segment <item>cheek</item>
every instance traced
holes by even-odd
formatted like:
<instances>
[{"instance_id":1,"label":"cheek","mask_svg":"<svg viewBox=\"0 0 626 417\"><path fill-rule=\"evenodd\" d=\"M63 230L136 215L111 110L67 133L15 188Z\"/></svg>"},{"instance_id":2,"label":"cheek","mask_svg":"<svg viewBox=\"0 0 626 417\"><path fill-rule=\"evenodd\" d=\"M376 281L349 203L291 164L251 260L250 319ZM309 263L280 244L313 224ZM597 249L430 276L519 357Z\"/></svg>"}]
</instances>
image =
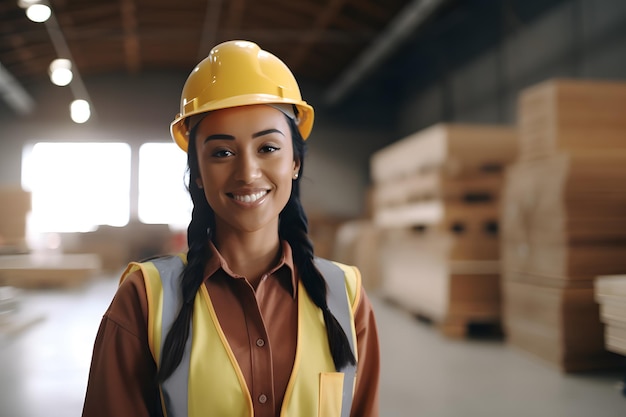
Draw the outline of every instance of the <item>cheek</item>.
<instances>
[{"instance_id":1,"label":"cheek","mask_svg":"<svg viewBox=\"0 0 626 417\"><path fill-rule=\"evenodd\" d=\"M287 161L280 164L280 168L275 171L277 176L282 183L290 183L293 179L294 169L294 165L293 161Z\"/></svg>"}]
</instances>

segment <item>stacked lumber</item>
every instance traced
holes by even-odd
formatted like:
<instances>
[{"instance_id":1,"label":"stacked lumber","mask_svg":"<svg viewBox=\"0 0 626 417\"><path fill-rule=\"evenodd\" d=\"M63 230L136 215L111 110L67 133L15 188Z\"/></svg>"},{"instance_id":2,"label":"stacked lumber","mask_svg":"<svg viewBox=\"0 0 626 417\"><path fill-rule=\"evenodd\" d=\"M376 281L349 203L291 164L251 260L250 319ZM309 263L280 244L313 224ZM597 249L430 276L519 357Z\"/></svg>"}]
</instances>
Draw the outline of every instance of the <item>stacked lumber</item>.
<instances>
[{"instance_id":1,"label":"stacked lumber","mask_svg":"<svg viewBox=\"0 0 626 417\"><path fill-rule=\"evenodd\" d=\"M138 221L132 221L123 227L117 227L105 225L100 225L95 231L73 234L66 234L62 236L62 246L63 252L69 255L94 255L98 257L103 271L117 273L126 266L129 262L138 261L178 250L181 248L180 235L172 231L167 224L145 224Z\"/></svg>"},{"instance_id":2,"label":"stacked lumber","mask_svg":"<svg viewBox=\"0 0 626 417\"><path fill-rule=\"evenodd\" d=\"M0 285L21 288L51 288L62 287L66 288L73 287L83 284L101 271L101 265L100 258L94 254L40 254L34 253L30 254L4 255L0 257Z\"/></svg>"},{"instance_id":3,"label":"stacked lumber","mask_svg":"<svg viewBox=\"0 0 626 417\"><path fill-rule=\"evenodd\" d=\"M518 121L520 132L520 159L525 160L535 160L562 151L577 153L586 152L590 149L604 150L625 149L626 145L624 134L626 130L626 120L624 116L625 96L625 83L604 81L555 79L529 87L520 94L518 102Z\"/></svg>"},{"instance_id":4,"label":"stacked lumber","mask_svg":"<svg viewBox=\"0 0 626 417\"><path fill-rule=\"evenodd\" d=\"M598 276L595 281L595 294L596 300L600 305L600 313L602 322L605 324L605 345L608 350L626 356L626 275Z\"/></svg>"},{"instance_id":5,"label":"stacked lumber","mask_svg":"<svg viewBox=\"0 0 626 417\"><path fill-rule=\"evenodd\" d=\"M596 276L626 272L626 139L626 119L622 110L626 107L626 84L564 80L552 80L522 91L519 97L519 160L507 169L501 209L502 244L503 312L505 332L510 343L545 360L567 373L613 366L616 358L604 349L603 328L594 296L593 283ZM616 109L621 107L619 118Z\"/></svg>"},{"instance_id":6,"label":"stacked lumber","mask_svg":"<svg viewBox=\"0 0 626 417\"><path fill-rule=\"evenodd\" d=\"M379 245L379 232L377 228L370 219L353 219L355 220L346 221L340 225L337 231L332 254L332 259L349 265L353 265L359 268L361 274L363 287L369 291L378 289L380 285L379 256L380 256Z\"/></svg>"},{"instance_id":7,"label":"stacked lumber","mask_svg":"<svg viewBox=\"0 0 626 417\"><path fill-rule=\"evenodd\" d=\"M8 185L0 187L0 254L9 253L19 253L27 251L26 236L26 227L27 215L31 209L31 196L30 192L25 191L19 186L11 186Z\"/></svg>"},{"instance_id":8,"label":"stacked lumber","mask_svg":"<svg viewBox=\"0 0 626 417\"><path fill-rule=\"evenodd\" d=\"M464 336L469 324L477 322L499 322L500 315L499 258L498 226L500 193L503 181L504 167L515 159L516 153L515 133L513 129L501 126L456 124L439 124L405 138L375 153L371 159L371 173L373 182L372 207L374 223L381 230L380 245L381 256L379 268L381 276L381 290L387 297L413 312L437 323L447 336Z\"/></svg>"},{"instance_id":9,"label":"stacked lumber","mask_svg":"<svg viewBox=\"0 0 626 417\"><path fill-rule=\"evenodd\" d=\"M333 253L336 240L337 231L342 224L347 220L344 217L325 214L312 214L308 216L309 233L309 237L314 246L315 255L324 258L331 258Z\"/></svg>"}]
</instances>

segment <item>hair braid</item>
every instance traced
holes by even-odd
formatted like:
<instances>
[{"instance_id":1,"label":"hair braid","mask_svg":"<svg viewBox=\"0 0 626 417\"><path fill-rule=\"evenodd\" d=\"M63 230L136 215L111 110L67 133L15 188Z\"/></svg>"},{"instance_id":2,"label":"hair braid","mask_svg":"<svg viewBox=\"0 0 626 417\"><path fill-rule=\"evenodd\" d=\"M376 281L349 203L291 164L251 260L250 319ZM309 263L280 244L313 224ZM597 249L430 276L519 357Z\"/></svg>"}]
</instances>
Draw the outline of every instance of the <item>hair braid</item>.
<instances>
[{"instance_id":1,"label":"hair braid","mask_svg":"<svg viewBox=\"0 0 626 417\"><path fill-rule=\"evenodd\" d=\"M308 236L308 220L300 201L300 174L297 179L293 181L290 199L280 215L279 230L279 235L289 243L292 249L294 262L298 269L304 286L309 296L315 304L322 310L330 349L336 369L340 369L349 363L353 365L357 362L351 349L348 338L341 326L328 307L327 300L327 285L324 278L314 264L314 247ZM289 119L294 147L294 156L300 160L300 173L302 172L304 155L306 151L306 146L294 122Z\"/></svg>"},{"instance_id":2,"label":"hair braid","mask_svg":"<svg viewBox=\"0 0 626 417\"><path fill-rule=\"evenodd\" d=\"M327 305L327 287L325 279L315 266L313 262L314 255L313 246L307 235L307 220L298 198L291 197L282 214L280 225L280 235L288 241L292 248L293 256L304 286L312 301L322 310L331 353L336 368L340 369L349 363L356 364L355 357L351 349L347 336Z\"/></svg>"},{"instance_id":3,"label":"hair braid","mask_svg":"<svg viewBox=\"0 0 626 417\"><path fill-rule=\"evenodd\" d=\"M165 339L161 356L161 362L158 373L158 379L161 383L170 376L178 366L182 359L186 342L189 336L190 325L192 316L194 300L198 290L202 284L204 276L204 267L209 253L208 249L212 231L215 225L214 212L208 204L202 190L197 185L195 180L198 176L197 156L194 141L190 140L188 155L189 179L188 188L193 204L192 218L187 230L187 239L188 243L187 262L181 276L182 304L179 312Z\"/></svg>"}]
</instances>

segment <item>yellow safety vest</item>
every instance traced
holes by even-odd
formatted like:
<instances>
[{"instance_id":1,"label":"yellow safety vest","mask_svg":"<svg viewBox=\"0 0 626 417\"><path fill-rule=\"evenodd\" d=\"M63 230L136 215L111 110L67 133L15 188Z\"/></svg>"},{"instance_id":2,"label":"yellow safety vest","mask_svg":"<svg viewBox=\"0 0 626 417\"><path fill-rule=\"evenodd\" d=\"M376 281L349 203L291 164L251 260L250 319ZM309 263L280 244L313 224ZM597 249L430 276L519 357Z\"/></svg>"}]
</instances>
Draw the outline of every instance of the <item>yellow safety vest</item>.
<instances>
[{"instance_id":1,"label":"yellow safety vest","mask_svg":"<svg viewBox=\"0 0 626 417\"><path fill-rule=\"evenodd\" d=\"M161 386L163 408L166 417L194 417L209 416L254 417L253 402L241 370L221 328L207 290L203 284L195 297L190 335L181 364ZM298 295L298 329L296 354L294 364L281 409L280 417L349 417L354 388L356 365L337 371L330 353L322 311L312 302L300 281ZM148 305L148 336L150 348L156 363L160 364L160 354L165 337L180 308L181 300L179 278L186 261L185 255L158 258L149 262L129 264L120 281L134 271L141 270L146 286ZM357 358L354 312L358 303L361 290L361 277L357 268L317 258L316 265L327 281L329 307L349 337L352 350Z\"/></svg>"}]
</instances>

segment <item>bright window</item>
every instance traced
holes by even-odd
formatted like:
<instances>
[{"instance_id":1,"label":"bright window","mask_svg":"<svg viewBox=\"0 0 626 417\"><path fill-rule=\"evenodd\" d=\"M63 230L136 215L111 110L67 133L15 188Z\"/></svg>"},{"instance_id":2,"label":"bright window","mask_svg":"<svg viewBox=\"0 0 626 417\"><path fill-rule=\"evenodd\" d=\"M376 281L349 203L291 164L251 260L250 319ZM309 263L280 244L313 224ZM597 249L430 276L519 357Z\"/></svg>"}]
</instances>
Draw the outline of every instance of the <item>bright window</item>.
<instances>
[{"instance_id":1,"label":"bright window","mask_svg":"<svg viewBox=\"0 0 626 417\"><path fill-rule=\"evenodd\" d=\"M187 154L183 152L173 143L146 143L139 149L139 180L138 213L139 220L144 223L157 224L167 224L176 229L182 229L186 228L191 218L191 200L185 185L187 161Z\"/></svg>"},{"instance_id":2,"label":"bright window","mask_svg":"<svg viewBox=\"0 0 626 417\"><path fill-rule=\"evenodd\" d=\"M23 187L32 192L32 211L29 221L29 229L33 232L83 232L95 230L98 225L125 226L129 220L130 196L130 175L131 153L129 145L124 143L51 143L41 142L25 149L23 159L22 179Z\"/></svg>"}]
</instances>

